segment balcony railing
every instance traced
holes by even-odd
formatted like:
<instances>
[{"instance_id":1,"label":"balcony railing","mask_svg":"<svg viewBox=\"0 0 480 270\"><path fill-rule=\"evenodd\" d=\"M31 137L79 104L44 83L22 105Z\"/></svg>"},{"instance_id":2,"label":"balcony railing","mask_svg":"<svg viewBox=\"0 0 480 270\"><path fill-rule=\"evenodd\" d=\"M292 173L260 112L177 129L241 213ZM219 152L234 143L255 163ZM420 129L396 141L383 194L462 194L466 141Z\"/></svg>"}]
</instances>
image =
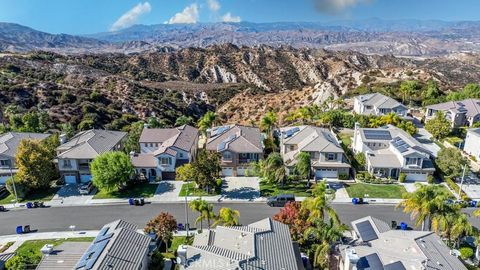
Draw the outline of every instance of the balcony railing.
<instances>
[{"instance_id":1,"label":"balcony railing","mask_svg":"<svg viewBox=\"0 0 480 270\"><path fill-rule=\"evenodd\" d=\"M253 162L257 162L258 160L259 159L255 159L249 158L251 159L247 158L240 158L239 161L240 164L250 163Z\"/></svg>"}]
</instances>

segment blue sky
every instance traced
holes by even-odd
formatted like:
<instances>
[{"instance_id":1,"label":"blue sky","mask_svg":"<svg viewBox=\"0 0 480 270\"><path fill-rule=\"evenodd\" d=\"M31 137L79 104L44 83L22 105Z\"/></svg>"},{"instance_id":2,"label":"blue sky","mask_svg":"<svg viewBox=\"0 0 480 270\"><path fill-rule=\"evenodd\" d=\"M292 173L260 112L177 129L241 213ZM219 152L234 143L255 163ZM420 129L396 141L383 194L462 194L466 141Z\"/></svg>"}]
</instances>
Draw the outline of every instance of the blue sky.
<instances>
[{"instance_id":1,"label":"blue sky","mask_svg":"<svg viewBox=\"0 0 480 270\"><path fill-rule=\"evenodd\" d=\"M40 30L53 33L83 34L118 30L134 24L188 23L201 22L230 21L270 22L287 21L328 21L342 19L362 19L376 17L386 19L435 19L451 21L456 20L480 20L480 0L140 0L0 0L0 21L19 23Z\"/></svg>"}]
</instances>

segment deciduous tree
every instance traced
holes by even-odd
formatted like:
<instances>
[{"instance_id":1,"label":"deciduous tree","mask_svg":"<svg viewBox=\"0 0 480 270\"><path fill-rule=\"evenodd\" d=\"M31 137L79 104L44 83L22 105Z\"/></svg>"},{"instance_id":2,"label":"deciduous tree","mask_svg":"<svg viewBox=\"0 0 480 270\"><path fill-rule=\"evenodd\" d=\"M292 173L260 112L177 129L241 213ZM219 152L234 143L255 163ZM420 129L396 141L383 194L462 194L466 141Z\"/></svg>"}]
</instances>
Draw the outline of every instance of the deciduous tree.
<instances>
[{"instance_id":1,"label":"deciduous tree","mask_svg":"<svg viewBox=\"0 0 480 270\"><path fill-rule=\"evenodd\" d=\"M425 127L426 130L436 139L440 139L444 138L450 134L451 130L451 124L445 116L443 112L439 111L437 111L434 117L426 122Z\"/></svg>"},{"instance_id":2,"label":"deciduous tree","mask_svg":"<svg viewBox=\"0 0 480 270\"><path fill-rule=\"evenodd\" d=\"M92 175L92 179L93 183L97 188L101 190L112 191L118 190L118 188L125 184L130 180L134 170L133 166L128 155L122 152L116 152L107 152L100 155L94 159L90 165Z\"/></svg>"},{"instance_id":3,"label":"deciduous tree","mask_svg":"<svg viewBox=\"0 0 480 270\"><path fill-rule=\"evenodd\" d=\"M435 160L437 167L442 171L445 176L450 177L454 177L452 178L459 177L462 173L464 164L467 164L467 160L458 149L454 148L443 148L438 152L438 156Z\"/></svg>"},{"instance_id":4,"label":"deciduous tree","mask_svg":"<svg viewBox=\"0 0 480 270\"><path fill-rule=\"evenodd\" d=\"M173 234L177 229L177 222L175 218L170 214L162 211L159 215L149 221L144 228L144 232L149 233L155 233L157 237L165 243L166 247L166 251L168 251L168 243L172 240Z\"/></svg>"}]
</instances>

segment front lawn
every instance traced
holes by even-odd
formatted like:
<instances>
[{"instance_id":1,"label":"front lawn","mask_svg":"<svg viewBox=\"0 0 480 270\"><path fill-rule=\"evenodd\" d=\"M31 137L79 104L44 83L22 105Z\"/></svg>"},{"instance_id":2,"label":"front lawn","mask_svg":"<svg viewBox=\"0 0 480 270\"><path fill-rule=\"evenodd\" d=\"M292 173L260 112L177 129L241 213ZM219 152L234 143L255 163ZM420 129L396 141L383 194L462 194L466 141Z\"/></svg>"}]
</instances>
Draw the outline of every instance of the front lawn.
<instances>
[{"instance_id":1,"label":"front lawn","mask_svg":"<svg viewBox=\"0 0 480 270\"><path fill-rule=\"evenodd\" d=\"M55 247L65 242L91 242L95 239L92 237L85 237L83 238L72 238L62 239L40 240L34 240L26 241L17 249L16 254L7 264L6 266L11 266L8 264L15 264L10 267L12 269L24 269L22 266L28 265L28 269L35 269L31 266L36 266L40 261L42 257L42 254L40 250L44 245L49 244L53 244ZM15 266L20 266L16 268Z\"/></svg>"},{"instance_id":2,"label":"front lawn","mask_svg":"<svg viewBox=\"0 0 480 270\"><path fill-rule=\"evenodd\" d=\"M343 133L342 132L338 134L338 135L342 143L347 147L348 147L352 144L352 140L353 134L349 132Z\"/></svg>"},{"instance_id":3,"label":"front lawn","mask_svg":"<svg viewBox=\"0 0 480 270\"><path fill-rule=\"evenodd\" d=\"M375 198L396 199L402 199L402 194L407 192L403 185L387 184L388 185L375 184L368 184L358 183L356 184L347 184L345 185L347 192L351 198L365 198L367 194L369 198Z\"/></svg>"},{"instance_id":4,"label":"front lawn","mask_svg":"<svg viewBox=\"0 0 480 270\"><path fill-rule=\"evenodd\" d=\"M182 185L179 195L181 197L188 196L199 197L213 196L220 195L221 191L221 188L219 188L215 189L213 193L209 193L206 191L202 189L197 188L195 183L194 182L190 182ZM188 195L187 196L187 191L188 191Z\"/></svg>"},{"instance_id":5,"label":"front lawn","mask_svg":"<svg viewBox=\"0 0 480 270\"><path fill-rule=\"evenodd\" d=\"M20 203L24 202L41 201L50 201L55 195L59 189L59 187L55 187L55 188L46 189L44 190L32 191L23 199L19 198ZM3 204L7 204L14 203L15 201L15 196L14 194L10 194L5 197L1 199L0 200L0 205Z\"/></svg>"},{"instance_id":6,"label":"front lawn","mask_svg":"<svg viewBox=\"0 0 480 270\"><path fill-rule=\"evenodd\" d=\"M311 196L311 191L306 186L306 182L301 181L297 182L286 183L284 187L278 184L271 184L261 180L260 185L260 192L261 196L266 197L274 196L282 194L292 194L298 197L307 197ZM312 181L312 186L316 182Z\"/></svg>"},{"instance_id":7,"label":"front lawn","mask_svg":"<svg viewBox=\"0 0 480 270\"><path fill-rule=\"evenodd\" d=\"M109 192L105 191L98 191L92 199L102 199L121 198L123 199L128 198L139 198L141 197L146 198L154 196L158 186L158 184L143 183L139 183L122 190Z\"/></svg>"}]
</instances>

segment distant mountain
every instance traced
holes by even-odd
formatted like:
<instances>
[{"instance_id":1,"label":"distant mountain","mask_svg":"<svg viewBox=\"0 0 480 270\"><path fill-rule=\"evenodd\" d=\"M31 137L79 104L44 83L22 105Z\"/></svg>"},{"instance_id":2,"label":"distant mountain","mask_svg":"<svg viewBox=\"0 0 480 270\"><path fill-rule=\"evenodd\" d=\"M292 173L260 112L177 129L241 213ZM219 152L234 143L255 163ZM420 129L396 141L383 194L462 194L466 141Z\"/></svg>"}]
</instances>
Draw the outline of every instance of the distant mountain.
<instances>
[{"instance_id":1,"label":"distant mountain","mask_svg":"<svg viewBox=\"0 0 480 270\"><path fill-rule=\"evenodd\" d=\"M62 34L58 35L49 34L16 24L0 23L0 50L9 51L47 50L63 53L103 53L108 52L131 53L150 51L159 51L192 47L204 48L213 45L230 43L235 45L252 47L262 45L275 47L290 46L297 48L322 48L341 51L352 50L368 54L427 57L441 56L459 52L480 52L480 22L472 21L454 22L410 20L383 20L373 19L350 21L346 20L321 23L307 22L253 23L248 22L236 23L217 23L138 25L118 31L93 34L80 37Z\"/></svg>"}]
</instances>

